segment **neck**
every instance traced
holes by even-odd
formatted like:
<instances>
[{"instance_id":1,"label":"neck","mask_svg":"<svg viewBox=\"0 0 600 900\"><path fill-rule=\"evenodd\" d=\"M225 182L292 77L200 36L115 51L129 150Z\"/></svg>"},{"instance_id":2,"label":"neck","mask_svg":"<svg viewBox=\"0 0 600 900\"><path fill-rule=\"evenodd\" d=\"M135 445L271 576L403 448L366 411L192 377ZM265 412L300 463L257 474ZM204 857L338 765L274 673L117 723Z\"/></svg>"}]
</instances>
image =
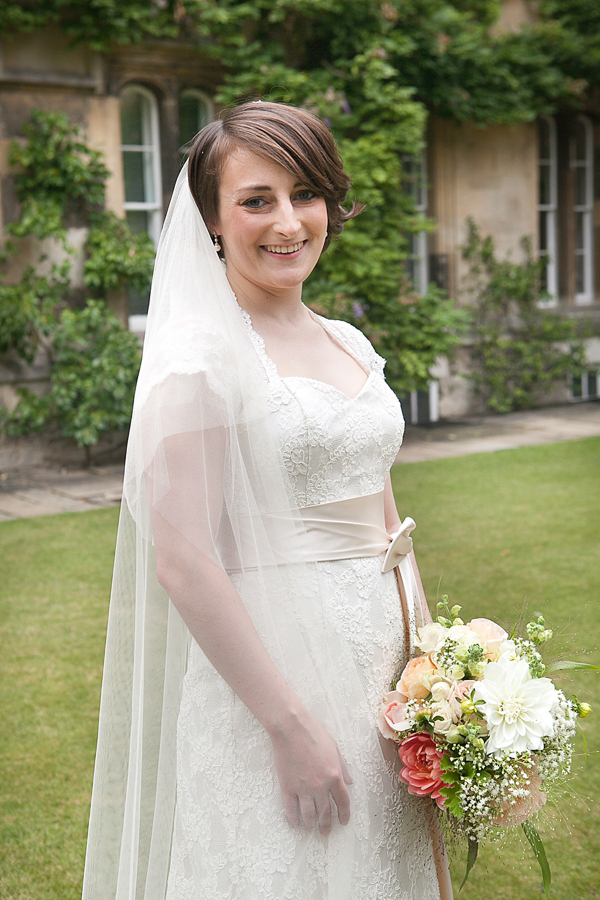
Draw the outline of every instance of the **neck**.
<instances>
[{"instance_id":1,"label":"neck","mask_svg":"<svg viewBox=\"0 0 600 900\"><path fill-rule=\"evenodd\" d=\"M292 324L306 315L306 309L302 303L302 284L278 291L270 291L249 281L234 270L229 267L225 270L227 278L240 306L254 319L270 320L282 324Z\"/></svg>"}]
</instances>

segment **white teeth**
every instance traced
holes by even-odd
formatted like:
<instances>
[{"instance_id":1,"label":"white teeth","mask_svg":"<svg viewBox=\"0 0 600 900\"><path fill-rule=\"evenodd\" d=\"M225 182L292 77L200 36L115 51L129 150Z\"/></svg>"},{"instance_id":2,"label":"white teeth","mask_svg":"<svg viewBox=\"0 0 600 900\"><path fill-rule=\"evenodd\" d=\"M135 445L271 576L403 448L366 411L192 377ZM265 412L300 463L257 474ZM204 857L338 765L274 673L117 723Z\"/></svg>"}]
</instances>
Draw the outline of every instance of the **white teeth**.
<instances>
[{"instance_id":1,"label":"white teeth","mask_svg":"<svg viewBox=\"0 0 600 900\"><path fill-rule=\"evenodd\" d=\"M303 246L304 242L300 242L295 244L287 246L275 245L266 245L265 248L268 252L283 254L288 254L293 253L299 250Z\"/></svg>"}]
</instances>

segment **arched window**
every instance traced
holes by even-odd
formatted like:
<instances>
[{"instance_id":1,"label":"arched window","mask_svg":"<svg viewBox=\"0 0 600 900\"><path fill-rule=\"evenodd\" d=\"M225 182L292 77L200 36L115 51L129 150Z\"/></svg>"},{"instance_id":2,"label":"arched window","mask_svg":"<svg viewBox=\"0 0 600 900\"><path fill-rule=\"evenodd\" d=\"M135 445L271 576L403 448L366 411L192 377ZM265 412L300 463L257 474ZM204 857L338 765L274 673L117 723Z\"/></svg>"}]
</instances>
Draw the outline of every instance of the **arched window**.
<instances>
[{"instance_id":1,"label":"arched window","mask_svg":"<svg viewBox=\"0 0 600 900\"><path fill-rule=\"evenodd\" d=\"M552 299L551 303L556 303L558 294L557 263L557 152L556 127L554 119L545 115L538 121L538 165L539 183L538 206L539 238L539 254L548 257L544 275L544 287Z\"/></svg>"},{"instance_id":2,"label":"arched window","mask_svg":"<svg viewBox=\"0 0 600 900\"><path fill-rule=\"evenodd\" d=\"M135 232L146 231L157 245L162 223L162 193L160 159L160 146L158 112L156 100L153 94L145 88L137 85L129 85L121 92L120 101L123 164L125 193L125 211L128 224Z\"/></svg>"},{"instance_id":3,"label":"arched window","mask_svg":"<svg viewBox=\"0 0 600 900\"><path fill-rule=\"evenodd\" d=\"M593 302L593 131L591 123L586 116L577 116L572 142L572 164L574 171L575 261L575 301L579 304L589 304Z\"/></svg>"},{"instance_id":4,"label":"arched window","mask_svg":"<svg viewBox=\"0 0 600 900\"><path fill-rule=\"evenodd\" d=\"M186 149L199 130L211 121L213 117L213 108L210 99L201 92L195 89L183 90L179 96L179 134L182 151Z\"/></svg>"}]
</instances>

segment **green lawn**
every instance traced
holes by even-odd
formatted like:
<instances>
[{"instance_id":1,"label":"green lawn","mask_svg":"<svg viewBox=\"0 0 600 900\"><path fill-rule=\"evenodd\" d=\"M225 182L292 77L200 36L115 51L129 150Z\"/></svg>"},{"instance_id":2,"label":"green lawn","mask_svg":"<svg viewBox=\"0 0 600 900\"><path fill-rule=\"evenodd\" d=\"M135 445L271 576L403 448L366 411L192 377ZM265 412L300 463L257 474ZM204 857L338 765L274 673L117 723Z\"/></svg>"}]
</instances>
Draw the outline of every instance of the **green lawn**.
<instances>
[{"instance_id":1,"label":"green lawn","mask_svg":"<svg viewBox=\"0 0 600 900\"><path fill-rule=\"evenodd\" d=\"M3 900L79 900L93 761L105 623L117 513L116 509L0 523L0 691L4 722L0 732L0 895ZM413 515L419 526L414 536L424 582L431 601L446 592L470 614L486 615L510 626L524 610L543 609L570 656L598 658L600 574L600 440L590 440L402 466L393 472L400 513ZM598 853L600 778L597 756L600 740L598 718L593 716L585 722L590 754L586 762L579 751L573 796L566 797L540 824L554 876L553 900L586 900L600 897L600 861ZM541 896L539 875L517 838L483 852L460 900L526 900ZM594 704L600 675L578 677L575 689Z\"/></svg>"}]
</instances>

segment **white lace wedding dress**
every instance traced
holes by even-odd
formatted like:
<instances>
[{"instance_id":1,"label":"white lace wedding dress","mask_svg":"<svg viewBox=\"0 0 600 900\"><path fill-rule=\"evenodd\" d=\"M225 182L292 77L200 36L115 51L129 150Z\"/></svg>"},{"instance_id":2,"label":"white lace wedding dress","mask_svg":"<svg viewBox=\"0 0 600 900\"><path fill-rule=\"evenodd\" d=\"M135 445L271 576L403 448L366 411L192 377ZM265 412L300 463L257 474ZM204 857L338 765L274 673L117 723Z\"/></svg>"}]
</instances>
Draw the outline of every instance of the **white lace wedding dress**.
<instances>
[{"instance_id":1,"label":"white lace wedding dress","mask_svg":"<svg viewBox=\"0 0 600 900\"><path fill-rule=\"evenodd\" d=\"M352 820L345 828L336 823L329 838L287 825L268 736L193 642L184 684L178 724L177 796L167 900L440 900L429 828L428 803L410 797L395 773L394 745L379 739L375 724L377 709L398 668L403 640L402 615L394 573L381 574L381 556L313 563L309 566L330 599L328 628L352 651L348 657L364 688L364 703L341 696L338 703L347 705L354 732L341 748L355 780L351 786ZM399 403L383 379L383 363L361 333L346 323L320 320L323 326L368 372L368 380L354 399L333 387L305 377L279 377L247 315L243 313L265 371L273 420L280 438L286 467L299 508L380 492L401 443L404 426ZM244 575L236 580L238 589L244 597Z\"/></svg>"}]
</instances>

